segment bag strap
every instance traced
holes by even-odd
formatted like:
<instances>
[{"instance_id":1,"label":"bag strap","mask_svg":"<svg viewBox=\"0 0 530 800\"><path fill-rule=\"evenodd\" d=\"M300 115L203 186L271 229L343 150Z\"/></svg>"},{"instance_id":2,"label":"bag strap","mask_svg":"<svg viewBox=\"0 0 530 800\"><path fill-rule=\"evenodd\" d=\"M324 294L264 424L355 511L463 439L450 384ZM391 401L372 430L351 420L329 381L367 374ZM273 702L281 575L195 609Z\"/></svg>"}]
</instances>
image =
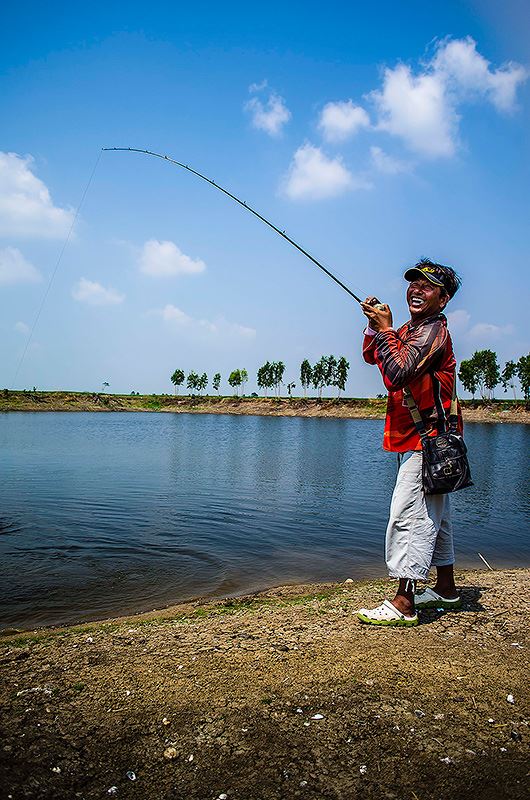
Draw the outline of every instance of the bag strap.
<instances>
[{"instance_id":1,"label":"bag strap","mask_svg":"<svg viewBox=\"0 0 530 800\"><path fill-rule=\"evenodd\" d=\"M412 418L417 431L422 441L428 435L422 418L409 386L403 388L403 396ZM456 391L457 385L457 377L455 368L452 396L449 417L449 431L456 432L458 424L458 414L457 395Z\"/></svg>"},{"instance_id":2,"label":"bag strap","mask_svg":"<svg viewBox=\"0 0 530 800\"><path fill-rule=\"evenodd\" d=\"M427 432L422 418L409 386L405 386L402 391L404 400L408 408L419 436L422 441L427 437Z\"/></svg>"}]
</instances>

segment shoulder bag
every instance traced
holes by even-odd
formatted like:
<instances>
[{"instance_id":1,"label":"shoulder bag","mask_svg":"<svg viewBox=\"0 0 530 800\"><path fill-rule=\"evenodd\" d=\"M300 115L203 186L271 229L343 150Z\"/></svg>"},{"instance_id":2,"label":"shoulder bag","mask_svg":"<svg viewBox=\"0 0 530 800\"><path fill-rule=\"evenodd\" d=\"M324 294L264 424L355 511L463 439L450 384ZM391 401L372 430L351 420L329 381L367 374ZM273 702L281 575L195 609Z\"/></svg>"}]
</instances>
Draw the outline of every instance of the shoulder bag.
<instances>
[{"instance_id":1,"label":"shoulder bag","mask_svg":"<svg viewBox=\"0 0 530 800\"><path fill-rule=\"evenodd\" d=\"M435 436L429 436L422 418L409 387L403 387L403 396L421 440L423 458L422 465L422 474L423 486L425 494L439 494L450 493L473 485L467 454L467 448L462 436L458 431L458 421L456 387L456 371L455 371L448 427L443 422L443 429Z\"/></svg>"}]
</instances>

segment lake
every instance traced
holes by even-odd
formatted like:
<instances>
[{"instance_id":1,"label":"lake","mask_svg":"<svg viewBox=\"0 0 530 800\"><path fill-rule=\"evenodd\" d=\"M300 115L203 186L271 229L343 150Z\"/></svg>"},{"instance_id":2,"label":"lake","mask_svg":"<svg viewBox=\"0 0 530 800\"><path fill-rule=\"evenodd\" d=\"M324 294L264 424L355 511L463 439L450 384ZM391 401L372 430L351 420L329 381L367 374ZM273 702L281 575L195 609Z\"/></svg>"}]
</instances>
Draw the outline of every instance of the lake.
<instances>
[{"instance_id":1,"label":"lake","mask_svg":"<svg viewBox=\"0 0 530 800\"><path fill-rule=\"evenodd\" d=\"M331 581L384 575L383 542L397 458L381 450L383 422L378 420L143 413L0 413L0 628L62 624L151 609L199 596L226 596L293 582ZM530 428L523 424L467 424L466 432L475 486L452 496L458 565L481 567L478 550L496 567L529 566L530 479L528 469Z\"/></svg>"}]
</instances>

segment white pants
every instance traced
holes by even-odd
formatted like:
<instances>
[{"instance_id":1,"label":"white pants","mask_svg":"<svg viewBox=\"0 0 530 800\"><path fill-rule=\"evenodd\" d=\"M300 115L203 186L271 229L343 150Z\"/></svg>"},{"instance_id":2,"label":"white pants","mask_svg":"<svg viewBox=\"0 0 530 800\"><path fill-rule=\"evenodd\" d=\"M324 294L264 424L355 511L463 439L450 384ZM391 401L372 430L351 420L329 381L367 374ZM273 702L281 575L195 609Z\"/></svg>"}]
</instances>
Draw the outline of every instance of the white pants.
<instances>
[{"instance_id":1,"label":"white pants","mask_svg":"<svg viewBox=\"0 0 530 800\"><path fill-rule=\"evenodd\" d=\"M431 566L446 566L454 563L454 555L449 494L425 495L422 486L422 452L413 452L400 466L396 483L391 502L390 515L386 535L386 561L390 577L418 580L426 580Z\"/></svg>"}]
</instances>

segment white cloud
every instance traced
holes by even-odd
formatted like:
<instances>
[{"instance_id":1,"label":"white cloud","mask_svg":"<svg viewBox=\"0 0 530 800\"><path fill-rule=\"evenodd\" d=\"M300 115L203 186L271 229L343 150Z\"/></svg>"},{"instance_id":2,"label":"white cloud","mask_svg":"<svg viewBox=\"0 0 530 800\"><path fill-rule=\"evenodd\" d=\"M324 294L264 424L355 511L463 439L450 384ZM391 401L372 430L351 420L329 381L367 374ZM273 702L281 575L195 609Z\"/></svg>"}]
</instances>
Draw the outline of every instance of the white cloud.
<instances>
[{"instance_id":1,"label":"white cloud","mask_svg":"<svg viewBox=\"0 0 530 800\"><path fill-rule=\"evenodd\" d=\"M401 64L394 69L385 69L382 89L371 93L371 97L374 102L379 115L378 128L403 139L411 149L427 157L452 156L455 150L455 140L459 117L447 96L445 84L442 78L436 74L413 75L409 66Z\"/></svg>"},{"instance_id":2,"label":"white cloud","mask_svg":"<svg viewBox=\"0 0 530 800\"><path fill-rule=\"evenodd\" d=\"M499 339L503 336L512 335L515 330L513 324L508 324L504 326L500 326L490 323L478 323L473 326L469 332L469 336L474 339L489 340Z\"/></svg>"},{"instance_id":3,"label":"white cloud","mask_svg":"<svg viewBox=\"0 0 530 800\"><path fill-rule=\"evenodd\" d=\"M273 137L279 136L284 126L291 118L291 113L287 107L283 98L272 92L265 103L255 96L245 104L245 109L251 116L252 126L259 130L262 130ZM258 86L255 90L259 90Z\"/></svg>"},{"instance_id":4,"label":"white cloud","mask_svg":"<svg viewBox=\"0 0 530 800\"><path fill-rule=\"evenodd\" d=\"M318 126L321 130L325 139L330 142L339 142L343 141L357 133L361 129L370 127L370 120L368 114L363 107L354 105L352 101L328 102L322 110L319 121Z\"/></svg>"},{"instance_id":5,"label":"white cloud","mask_svg":"<svg viewBox=\"0 0 530 800\"><path fill-rule=\"evenodd\" d=\"M450 157L456 152L460 117L458 110L465 102L481 99L491 102L498 111L509 111L514 109L517 87L527 79L529 72L525 67L511 62L493 71L489 63L476 49L476 43L471 37L463 39L445 40L438 45L434 56L416 75L409 66L402 64L384 70L382 88L370 93L369 98L374 102L378 117L377 128L401 138L410 149L426 157Z\"/></svg>"},{"instance_id":6,"label":"white cloud","mask_svg":"<svg viewBox=\"0 0 530 800\"><path fill-rule=\"evenodd\" d=\"M253 83L249 85L248 89L249 93L257 93L263 91L268 85L268 81L267 79L263 79L260 83Z\"/></svg>"},{"instance_id":7,"label":"white cloud","mask_svg":"<svg viewBox=\"0 0 530 800\"><path fill-rule=\"evenodd\" d=\"M411 169L411 165L404 161L399 160L389 155L379 147L373 145L370 149L371 158L377 170L386 174L396 174L406 172Z\"/></svg>"},{"instance_id":8,"label":"white cloud","mask_svg":"<svg viewBox=\"0 0 530 800\"><path fill-rule=\"evenodd\" d=\"M30 327L25 323L21 321L19 321L15 323L14 328L15 331L25 336L27 336L28 335L30 331Z\"/></svg>"},{"instance_id":9,"label":"white cloud","mask_svg":"<svg viewBox=\"0 0 530 800\"><path fill-rule=\"evenodd\" d=\"M112 288L105 288L100 284L84 278L81 278L72 290L72 295L77 301L96 306L113 305L119 304L123 302L124 296Z\"/></svg>"},{"instance_id":10,"label":"white cloud","mask_svg":"<svg viewBox=\"0 0 530 800\"><path fill-rule=\"evenodd\" d=\"M246 339L251 339L255 337L256 333L255 329L237 323L233 323L220 316L212 320L193 318L177 307L171 304L167 304L163 309L157 310L151 313L160 315L165 322L171 325L183 328L188 328L196 332L201 331L214 336L234 336Z\"/></svg>"},{"instance_id":11,"label":"white cloud","mask_svg":"<svg viewBox=\"0 0 530 800\"><path fill-rule=\"evenodd\" d=\"M21 252L16 248L10 246L0 250L0 285L23 283L34 283L41 281L41 275L33 265L25 259Z\"/></svg>"},{"instance_id":12,"label":"white cloud","mask_svg":"<svg viewBox=\"0 0 530 800\"><path fill-rule=\"evenodd\" d=\"M32 173L33 160L31 156L22 157L14 153L0 152L0 235L7 236L39 237L46 238L61 238L66 235L73 221L73 210L60 208L54 205L48 189L44 183Z\"/></svg>"},{"instance_id":13,"label":"white cloud","mask_svg":"<svg viewBox=\"0 0 530 800\"><path fill-rule=\"evenodd\" d=\"M185 274L196 274L202 272L206 269L205 263L199 259L194 259L183 253L175 243L168 241L149 240L144 244L140 256L140 269L143 273L155 277L166 277Z\"/></svg>"},{"instance_id":14,"label":"white cloud","mask_svg":"<svg viewBox=\"0 0 530 800\"><path fill-rule=\"evenodd\" d=\"M348 190L363 188L370 188L370 184L362 178L354 177L343 163L341 157L329 158L320 149L306 142L296 151L283 184L283 191L290 199L322 199L336 196Z\"/></svg>"},{"instance_id":15,"label":"white cloud","mask_svg":"<svg viewBox=\"0 0 530 800\"><path fill-rule=\"evenodd\" d=\"M467 329L471 318L470 313L464 309L458 309L451 312L447 313L448 324L451 330L456 330L461 331Z\"/></svg>"},{"instance_id":16,"label":"white cloud","mask_svg":"<svg viewBox=\"0 0 530 800\"><path fill-rule=\"evenodd\" d=\"M441 43L433 60L433 67L436 72L444 77L448 85L460 94L479 94L490 100L499 111L509 111L513 109L518 86L526 80L529 74L528 70L521 65L510 62L495 70L490 69L490 62L477 52L476 43L470 36L460 40L449 40Z\"/></svg>"}]
</instances>

